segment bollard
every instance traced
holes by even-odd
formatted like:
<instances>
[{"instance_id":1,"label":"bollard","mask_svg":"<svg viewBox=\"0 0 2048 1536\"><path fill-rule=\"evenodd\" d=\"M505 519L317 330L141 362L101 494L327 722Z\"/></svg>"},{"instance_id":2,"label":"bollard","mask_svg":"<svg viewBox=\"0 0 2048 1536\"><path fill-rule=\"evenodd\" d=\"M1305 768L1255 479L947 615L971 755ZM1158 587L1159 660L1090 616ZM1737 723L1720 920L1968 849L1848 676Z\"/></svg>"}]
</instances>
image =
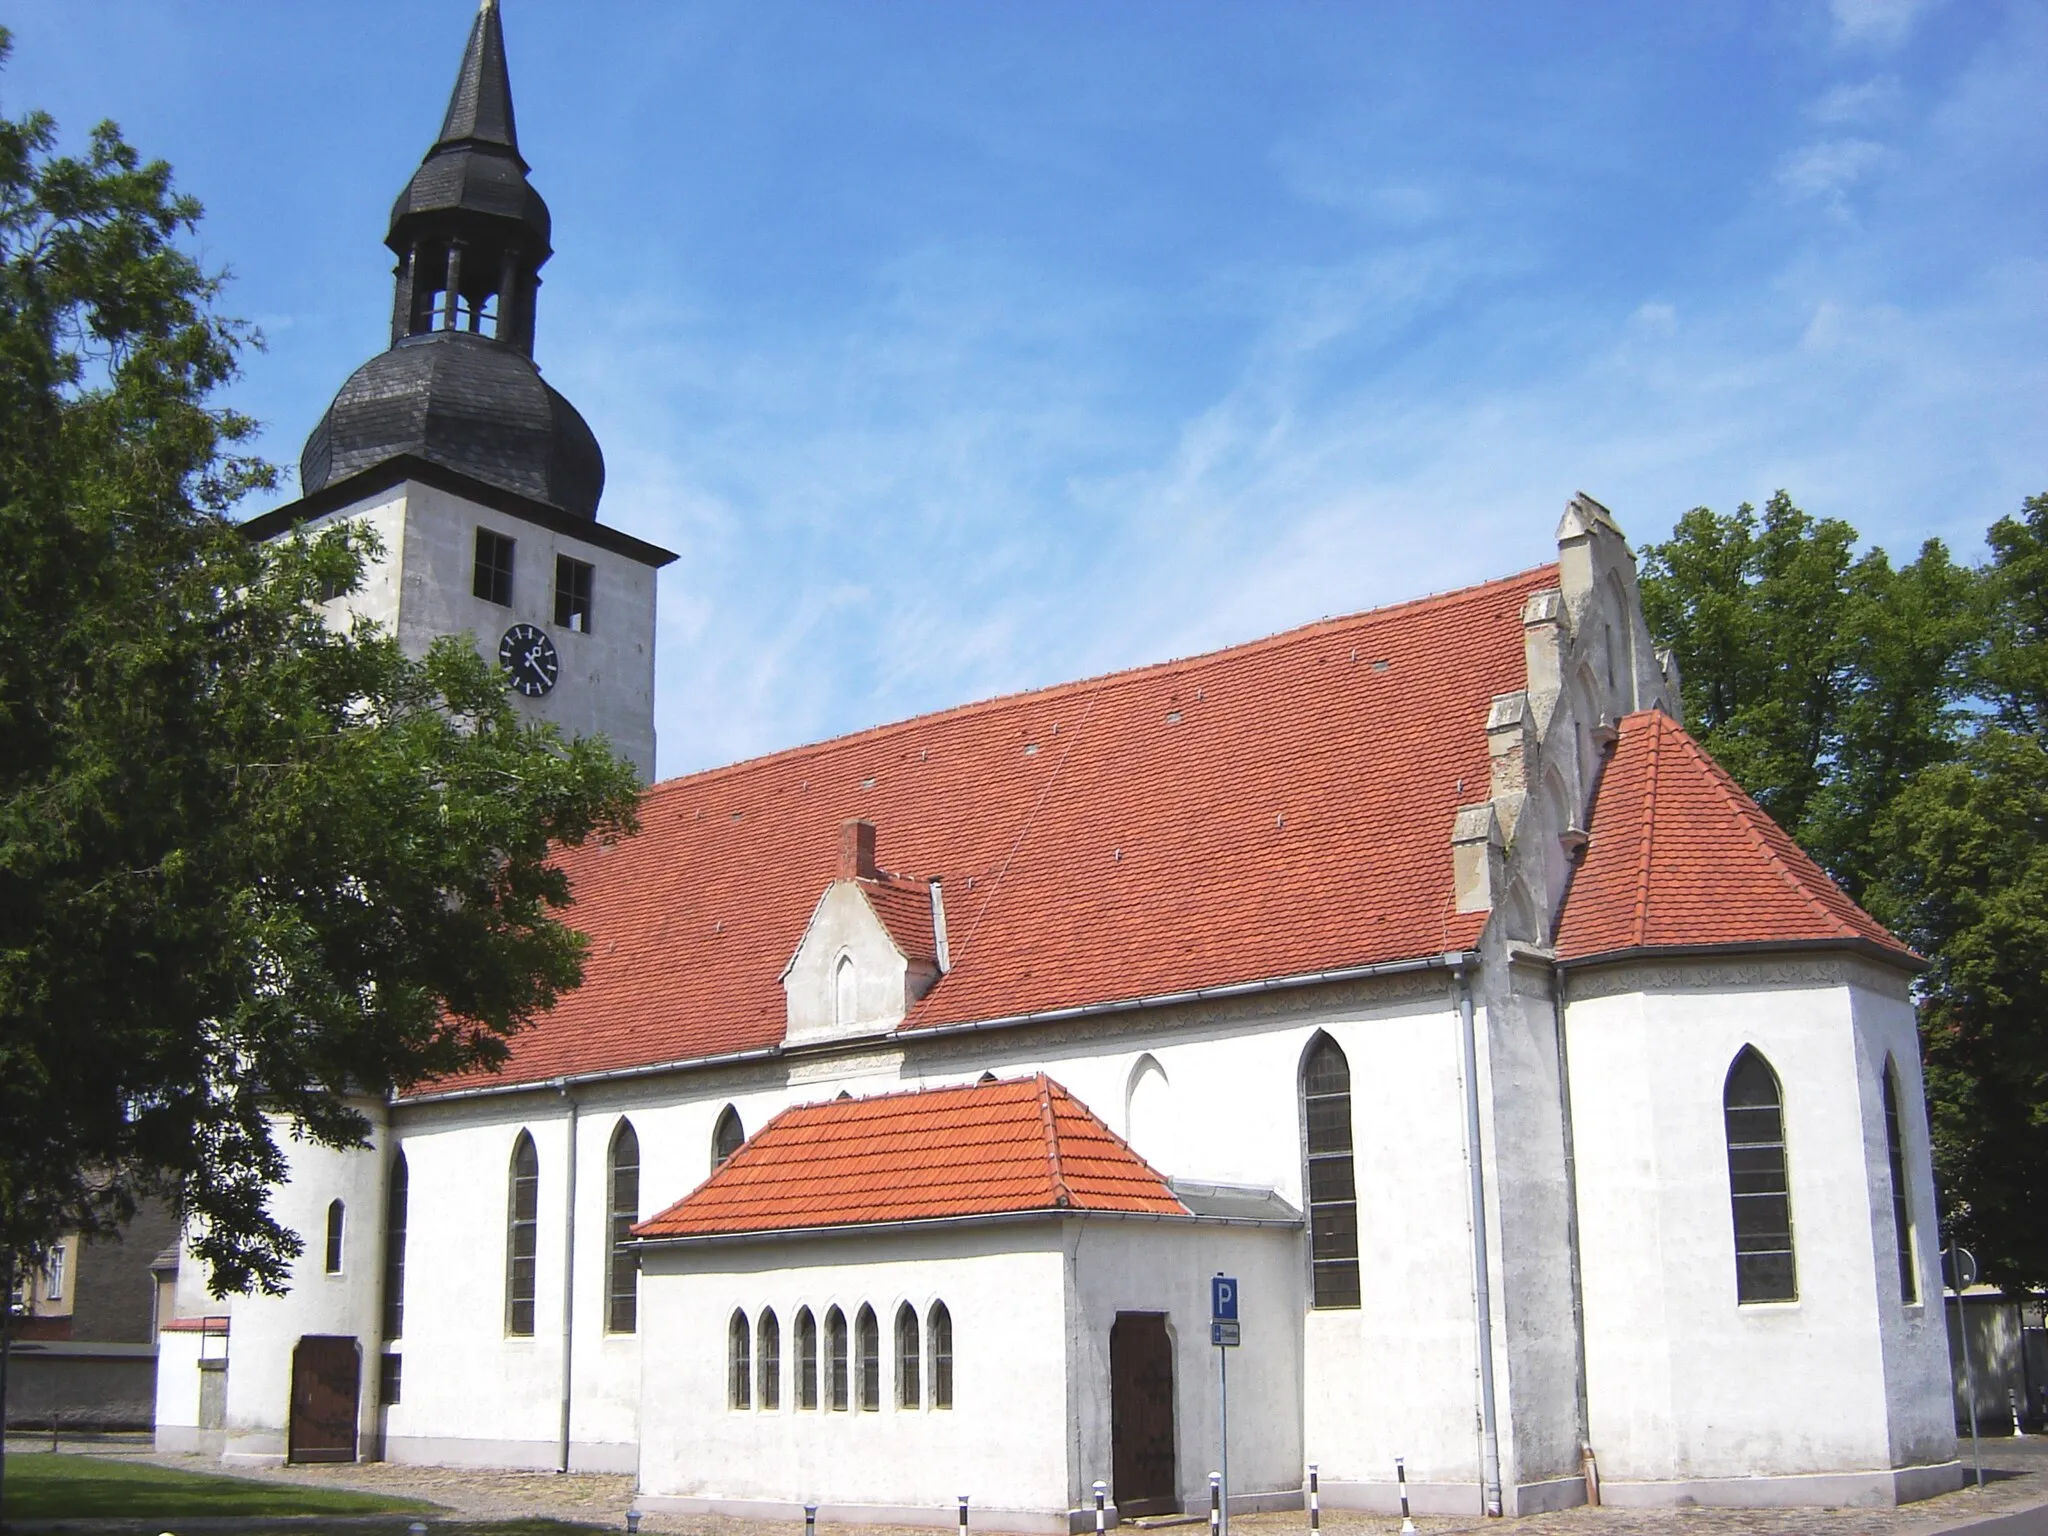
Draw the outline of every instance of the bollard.
<instances>
[{"instance_id":1,"label":"bollard","mask_svg":"<svg viewBox=\"0 0 2048 1536\"><path fill-rule=\"evenodd\" d=\"M1106 1528L1106 1483L1101 1480L1096 1480L1093 1485L1095 1513L1095 1528L1098 1536L1102 1536Z\"/></svg>"},{"instance_id":2,"label":"bollard","mask_svg":"<svg viewBox=\"0 0 2048 1536\"><path fill-rule=\"evenodd\" d=\"M969 1528L969 1495L962 1494L958 1496L958 1530L961 1536L967 1536Z\"/></svg>"},{"instance_id":3,"label":"bollard","mask_svg":"<svg viewBox=\"0 0 2048 1536\"><path fill-rule=\"evenodd\" d=\"M1211 1536L1220 1536L1221 1526L1221 1473L1213 1472L1209 1475L1210 1493L1210 1508L1209 1525Z\"/></svg>"},{"instance_id":4,"label":"bollard","mask_svg":"<svg viewBox=\"0 0 2048 1536\"><path fill-rule=\"evenodd\" d=\"M642 1518L642 1512L637 1509L628 1509L625 1519L628 1536L637 1536Z\"/></svg>"},{"instance_id":5,"label":"bollard","mask_svg":"<svg viewBox=\"0 0 2048 1536\"><path fill-rule=\"evenodd\" d=\"M1418 1529L1414 1524L1411 1517L1405 1470L1405 1458L1396 1457L1397 1480L1402 1518L1401 1533L1415 1533Z\"/></svg>"},{"instance_id":6,"label":"bollard","mask_svg":"<svg viewBox=\"0 0 2048 1536\"><path fill-rule=\"evenodd\" d=\"M1320 1531L1319 1473L1318 1464L1310 1464L1308 1468L1308 1497L1309 1527L1312 1533Z\"/></svg>"},{"instance_id":7,"label":"bollard","mask_svg":"<svg viewBox=\"0 0 2048 1536\"><path fill-rule=\"evenodd\" d=\"M819 1505L814 1502L807 1502L804 1507L805 1513L805 1536L815 1536L816 1520Z\"/></svg>"}]
</instances>

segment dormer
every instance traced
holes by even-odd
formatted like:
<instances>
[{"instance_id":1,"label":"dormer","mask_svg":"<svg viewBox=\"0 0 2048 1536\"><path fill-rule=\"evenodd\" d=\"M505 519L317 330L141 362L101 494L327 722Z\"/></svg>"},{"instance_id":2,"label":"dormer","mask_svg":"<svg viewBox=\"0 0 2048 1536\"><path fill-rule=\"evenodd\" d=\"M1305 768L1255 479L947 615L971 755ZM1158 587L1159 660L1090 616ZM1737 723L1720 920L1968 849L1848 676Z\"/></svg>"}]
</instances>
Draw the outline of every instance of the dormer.
<instances>
[{"instance_id":1,"label":"dormer","mask_svg":"<svg viewBox=\"0 0 2048 1536\"><path fill-rule=\"evenodd\" d=\"M876 862L876 829L872 823L851 819L841 825L838 876L826 887L781 978L786 998L786 1043L799 1044L884 1034L897 1027L946 970L947 952L942 892L939 880L883 871Z\"/></svg>"}]
</instances>

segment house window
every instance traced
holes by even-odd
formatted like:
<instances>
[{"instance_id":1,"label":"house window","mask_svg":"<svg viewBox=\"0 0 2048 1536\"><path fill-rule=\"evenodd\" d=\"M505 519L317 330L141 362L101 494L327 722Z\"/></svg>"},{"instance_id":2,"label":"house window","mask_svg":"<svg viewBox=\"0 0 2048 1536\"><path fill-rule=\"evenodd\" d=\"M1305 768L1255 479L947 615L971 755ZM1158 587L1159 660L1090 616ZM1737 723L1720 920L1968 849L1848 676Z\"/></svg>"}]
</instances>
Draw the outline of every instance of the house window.
<instances>
[{"instance_id":1,"label":"house window","mask_svg":"<svg viewBox=\"0 0 2048 1536\"><path fill-rule=\"evenodd\" d=\"M916 1409L922 1406L922 1390L920 1364L920 1328L915 1310L906 1302L899 1307L895 1322L897 1403L900 1408Z\"/></svg>"},{"instance_id":2,"label":"house window","mask_svg":"<svg viewBox=\"0 0 2048 1536\"><path fill-rule=\"evenodd\" d=\"M714 1171L733 1155L745 1141L745 1134L741 1120L734 1106L728 1104L720 1113L714 1129L712 1166Z\"/></svg>"},{"instance_id":3,"label":"house window","mask_svg":"<svg viewBox=\"0 0 2048 1536\"><path fill-rule=\"evenodd\" d=\"M1731 1066L1723 1093L1735 1245L1738 1301L1744 1303L1791 1301L1797 1296L1782 1099L1778 1078L1761 1054L1746 1046Z\"/></svg>"},{"instance_id":4,"label":"house window","mask_svg":"<svg viewBox=\"0 0 2048 1536\"><path fill-rule=\"evenodd\" d=\"M480 527L476 532L473 592L477 598L503 606L509 606L512 601L515 543L513 539Z\"/></svg>"},{"instance_id":5,"label":"house window","mask_svg":"<svg viewBox=\"0 0 2048 1536\"><path fill-rule=\"evenodd\" d=\"M861 1411L879 1411L881 1394L879 1334L878 1318L870 1305L863 1304L855 1320L858 1404Z\"/></svg>"},{"instance_id":6,"label":"house window","mask_svg":"<svg viewBox=\"0 0 2048 1536\"><path fill-rule=\"evenodd\" d=\"M857 972L851 957L841 956L835 969L834 1006L835 1024L842 1028L852 1027L857 1021L858 1012Z\"/></svg>"},{"instance_id":7,"label":"house window","mask_svg":"<svg viewBox=\"0 0 2048 1536\"><path fill-rule=\"evenodd\" d=\"M58 1302L63 1299L66 1280L66 1265L67 1247L61 1242L50 1251L45 1265L44 1286L45 1299Z\"/></svg>"},{"instance_id":8,"label":"house window","mask_svg":"<svg viewBox=\"0 0 2048 1536\"><path fill-rule=\"evenodd\" d=\"M380 1356L378 1393L380 1405L387 1407L401 1402L402 1386L402 1356L395 1353L387 1353Z\"/></svg>"},{"instance_id":9,"label":"house window","mask_svg":"<svg viewBox=\"0 0 2048 1536\"><path fill-rule=\"evenodd\" d=\"M512 1336L531 1337L535 1330L535 1289L537 1258L539 1168L536 1151L530 1134L522 1129L515 1143L510 1172L508 1220L506 1332Z\"/></svg>"},{"instance_id":10,"label":"house window","mask_svg":"<svg viewBox=\"0 0 2048 1536\"><path fill-rule=\"evenodd\" d=\"M590 633L592 628L592 598L593 568L589 563L558 555L556 565L555 622L558 627L578 633Z\"/></svg>"},{"instance_id":11,"label":"house window","mask_svg":"<svg viewBox=\"0 0 2048 1536\"><path fill-rule=\"evenodd\" d=\"M640 1165L637 1136L628 1119L620 1119L609 1148L610 1242L607 1330L614 1333L633 1333L637 1326L638 1261L630 1247L632 1226L638 1221Z\"/></svg>"},{"instance_id":12,"label":"house window","mask_svg":"<svg viewBox=\"0 0 2048 1536\"><path fill-rule=\"evenodd\" d=\"M750 1354L751 1329L744 1310L735 1309L729 1323L729 1408L743 1411L751 1406L752 1368Z\"/></svg>"},{"instance_id":13,"label":"house window","mask_svg":"<svg viewBox=\"0 0 2048 1536\"><path fill-rule=\"evenodd\" d=\"M836 1305L828 1311L825 1321L826 1350L828 1371L827 1390L827 1408L832 1411L846 1411L849 1406L849 1361L847 1327L843 1312Z\"/></svg>"},{"instance_id":14,"label":"house window","mask_svg":"<svg viewBox=\"0 0 2048 1536\"><path fill-rule=\"evenodd\" d=\"M1308 1050L1301 1075L1314 1306L1318 1308L1357 1308L1360 1304L1357 1205L1354 1165L1349 1063L1335 1040L1320 1034Z\"/></svg>"},{"instance_id":15,"label":"house window","mask_svg":"<svg viewBox=\"0 0 2048 1536\"><path fill-rule=\"evenodd\" d=\"M929 1354L931 1378L931 1406L935 1409L951 1409L953 1405L953 1330L949 1310L943 1302L934 1302L928 1315Z\"/></svg>"},{"instance_id":16,"label":"house window","mask_svg":"<svg viewBox=\"0 0 2048 1536\"><path fill-rule=\"evenodd\" d=\"M345 1213L343 1201L337 1199L331 1201L327 1209L326 1220L324 1267L325 1273L335 1275L342 1274Z\"/></svg>"},{"instance_id":17,"label":"house window","mask_svg":"<svg viewBox=\"0 0 2048 1536\"><path fill-rule=\"evenodd\" d=\"M797 1352L796 1407L800 1410L815 1410L818 1405L818 1340L815 1318L808 1307L799 1310L795 1320L795 1340Z\"/></svg>"},{"instance_id":18,"label":"house window","mask_svg":"<svg viewBox=\"0 0 2048 1536\"><path fill-rule=\"evenodd\" d=\"M757 1330L758 1338L757 1361L759 1406L764 1410L773 1411L780 1407L781 1346L779 1320L772 1309L764 1309L760 1315Z\"/></svg>"},{"instance_id":19,"label":"house window","mask_svg":"<svg viewBox=\"0 0 2048 1536\"><path fill-rule=\"evenodd\" d=\"M1895 1062L1888 1058L1882 1076L1882 1087L1901 1300L1906 1305L1916 1305L1919 1300L1917 1268L1915 1261L1915 1235L1905 1157Z\"/></svg>"},{"instance_id":20,"label":"house window","mask_svg":"<svg viewBox=\"0 0 2048 1536\"><path fill-rule=\"evenodd\" d=\"M382 1298L383 1336L387 1341L401 1338L403 1329L405 1256L409 1198L409 1168L404 1152L395 1155L388 1180L384 1251L384 1269Z\"/></svg>"}]
</instances>

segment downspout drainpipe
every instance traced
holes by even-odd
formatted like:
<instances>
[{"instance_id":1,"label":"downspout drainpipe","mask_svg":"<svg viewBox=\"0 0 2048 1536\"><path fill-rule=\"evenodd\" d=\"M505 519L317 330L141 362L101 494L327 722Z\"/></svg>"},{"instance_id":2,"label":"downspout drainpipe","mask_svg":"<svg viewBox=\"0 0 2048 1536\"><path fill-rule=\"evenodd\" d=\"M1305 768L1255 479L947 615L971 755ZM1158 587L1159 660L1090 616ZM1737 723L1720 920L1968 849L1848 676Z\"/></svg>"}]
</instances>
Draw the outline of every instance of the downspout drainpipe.
<instances>
[{"instance_id":1,"label":"downspout drainpipe","mask_svg":"<svg viewBox=\"0 0 2048 1536\"><path fill-rule=\"evenodd\" d=\"M573 1352L575 1220L577 1189L577 1140L579 1107L571 1087L563 1080L556 1084L567 1107L567 1135L561 1340L560 1413L558 1473L570 1471Z\"/></svg>"},{"instance_id":2,"label":"downspout drainpipe","mask_svg":"<svg viewBox=\"0 0 2048 1536\"><path fill-rule=\"evenodd\" d=\"M1501 1517L1503 1510L1495 1388L1487 1226L1481 1140L1480 1104L1476 1071L1476 1036L1470 979L1462 959L1452 967L1461 1026L1461 1057L1465 1090L1465 1122L1470 1189L1469 1196L1479 1381L1481 1448L1481 1492L1486 1516Z\"/></svg>"},{"instance_id":3,"label":"downspout drainpipe","mask_svg":"<svg viewBox=\"0 0 2048 1536\"><path fill-rule=\"evenodd\" d=\"M1577 1380L1577 1422L1582 1464L1588 1471L1588 1504L1597 1502L1597 1481L1590 1435L1590 1411L1578 1188L1576 1176L1575 1126L1572 1101L1566 1021L1568 973L1562 965L1552 964L1552 989L1564 1165L1567 1229L1567 1244Z\"/></svg>"}]
</instances>

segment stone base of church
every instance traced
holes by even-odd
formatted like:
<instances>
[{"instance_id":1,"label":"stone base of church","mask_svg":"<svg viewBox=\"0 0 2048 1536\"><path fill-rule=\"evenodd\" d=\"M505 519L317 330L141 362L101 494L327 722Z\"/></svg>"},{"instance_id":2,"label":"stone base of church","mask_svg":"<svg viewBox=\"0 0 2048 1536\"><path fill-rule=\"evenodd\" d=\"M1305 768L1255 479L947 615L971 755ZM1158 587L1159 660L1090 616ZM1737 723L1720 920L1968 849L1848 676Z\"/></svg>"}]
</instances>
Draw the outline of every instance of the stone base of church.
<instances>
[{"instance_id":1,"label":"stone base of church","mask_svg":"<svg viewBox=\"0 0 2048 1536\"><path fill-rule=\"evenodd\" d=\"M560 1462L560 1441L422 1436L387 1436L382 1457L389 1462L431 1466L555 1470ZM572 1442L569 1468L571 1472L636 1473L639 1465L639 1449L636 1443Z\"/></svg>"},{"instance_id":2,"label":"stone base of church","mask_svg":"<svg viewBox=\"0 0 2048 1536\"><path fill-rule=\"evenodd\" d=\"M198 1455L215 1458L221 1455L225 1441L224 1431L217 1429L205 1429L194 1426L158 1424L154 1432L153 1450L159 1454L175 1454Z\"/></svg>"},{"instance_id":3,"label":"stone base of church","mask_svg":"<svg viewBox=\"0 0 2048 1536\"><path fill-rule=\"evenodd\" d=\"M1601 1479L1602 1504L1615 1507L1883 1507L1913 1502L1950 1492L1962 1486L1966 1475L1960 1460L1927 1466L1828 1474L1642 1482Z\"/></svg>"},{"instance_id":4,"label":"stone base of church","mask_svg":"<svg viewBox=\"0 0 2048 1536\"><path fill-rule=\"evenodd\" d=\"M702 1497L640 1495L634 1506L646 1512L711 1515L785 1523L804 1521L804 1505L779 1501ZM1071 1536L1075 1532L1093 1529L1094 1511L1092 1505L1085 1511L1010 1510L973 1505L969 1514L975 1530L1034 1533L1038 1536ZM829 1503L819 1504L816 1518L822 1523L942 1528L957 1528L958 1508Z\"/></svg>"},{"instance_id":5,"label":"stone base of church","mask_svg":"<svg viewBox=\"0 0 2048 1536\"><path fill-rule=\"evenodd\" d=\"M1585 1504L1584 1480L1579 1475L1512 1486L1503 1490L1504 1513L1511 1516L1534 1515ZM1426 1515L1475 1515L1484 1513L1483 1497L1477 1482L1433 1482L1411 1481L1406 1485L1411 1512ZM1347 1482L1324 1480L1319 1489L1324 1506L1387 1514L1400 1514L1401 1489L1396 1482Z\"/></svg>"}]
</instances>

